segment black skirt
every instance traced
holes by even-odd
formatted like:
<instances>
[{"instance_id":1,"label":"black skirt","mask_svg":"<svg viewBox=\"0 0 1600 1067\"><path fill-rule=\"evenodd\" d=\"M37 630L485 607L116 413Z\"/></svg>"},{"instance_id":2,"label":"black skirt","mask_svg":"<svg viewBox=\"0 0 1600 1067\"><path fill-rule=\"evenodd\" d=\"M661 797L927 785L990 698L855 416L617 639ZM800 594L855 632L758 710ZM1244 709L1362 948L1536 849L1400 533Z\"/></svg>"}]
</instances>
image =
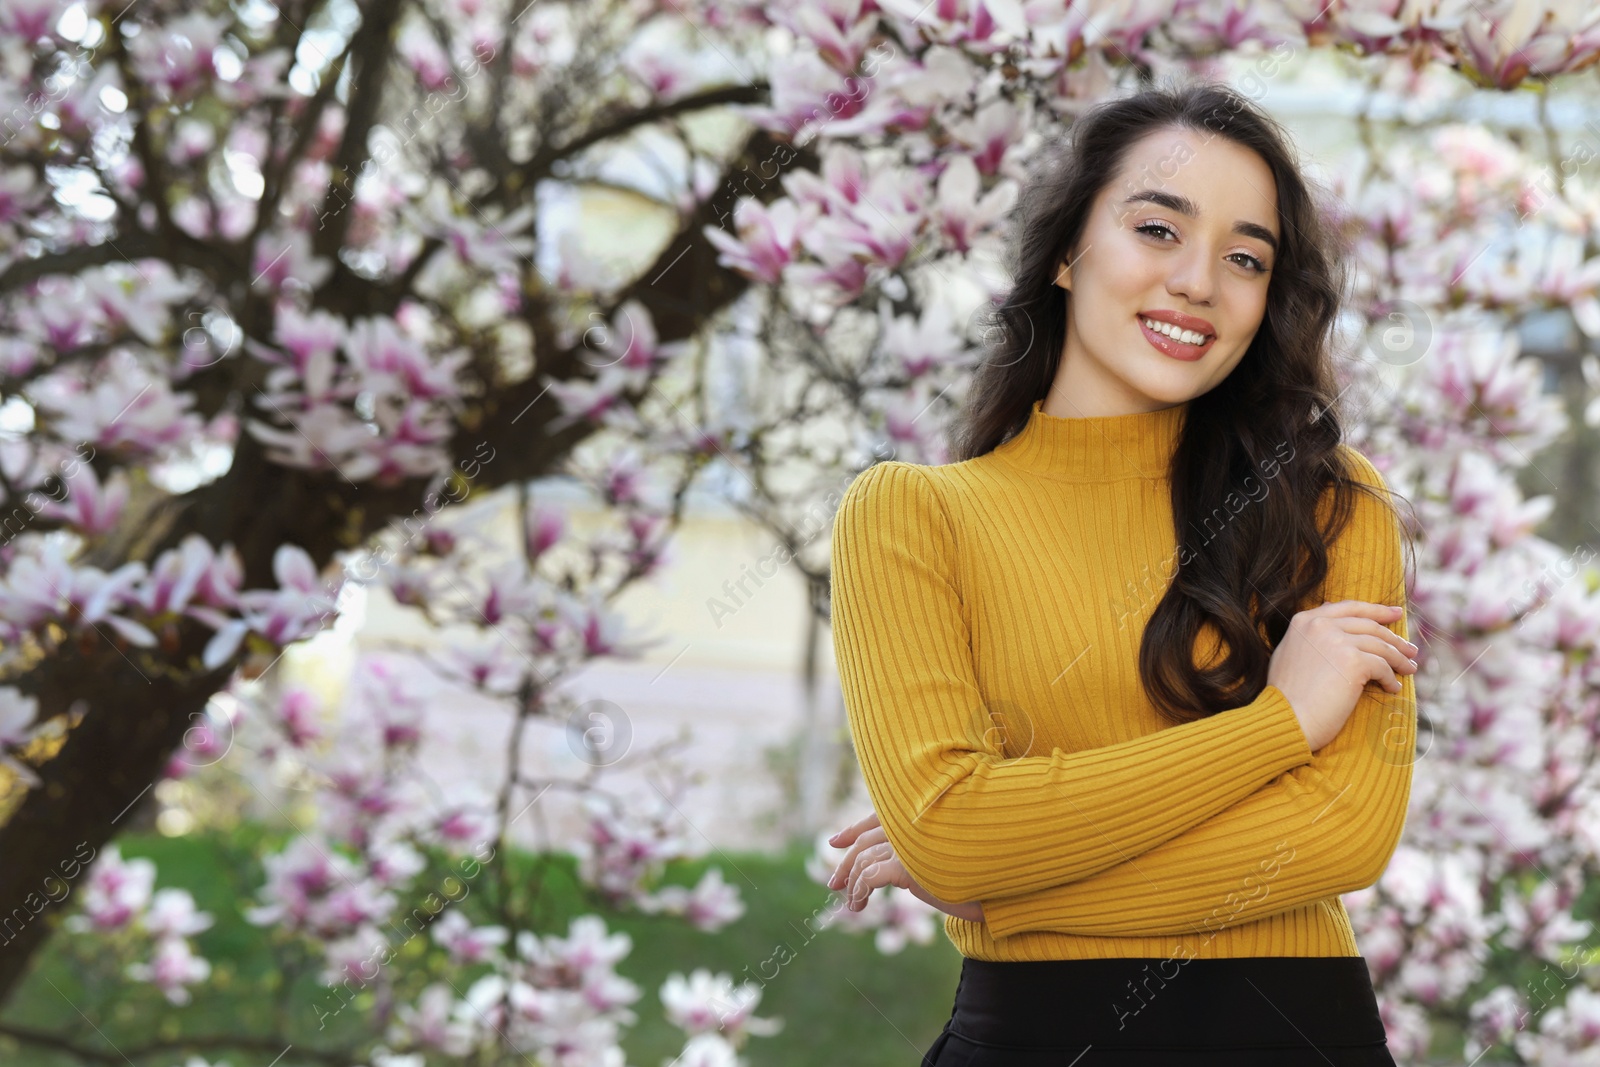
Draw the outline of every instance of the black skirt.
<instances>
[{"instance_id":1,"label":"black skirt","mask_svg":"<svg viewBox=\"0 0 1600 1067\"><path fill-rule=\"evenodd\" d=\"M1365 959L1359 956L1162 959L1056 960L1000 963L964 958L951 1018L921 1061L921 1067L1324 1067L1394 1067Z\"/></svg>"}]
</instances>

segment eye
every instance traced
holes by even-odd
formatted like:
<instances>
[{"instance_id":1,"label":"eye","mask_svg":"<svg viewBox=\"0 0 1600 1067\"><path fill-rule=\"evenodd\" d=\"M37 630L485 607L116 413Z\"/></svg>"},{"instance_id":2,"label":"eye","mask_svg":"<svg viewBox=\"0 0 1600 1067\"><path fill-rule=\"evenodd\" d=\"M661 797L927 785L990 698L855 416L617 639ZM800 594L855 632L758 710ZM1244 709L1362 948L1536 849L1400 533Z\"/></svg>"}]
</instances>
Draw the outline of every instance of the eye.
<instances>
[{"instance_id":1,"label":"eye","mask_svg":"<svg viewBox=\"0 0 1600 1067\"><path fill-rule=\"evenodd\" d=\"M1229 258L1241 258L1249 262L1239 264L1257 274L1265 274L1268 269L1260 259L1248 253L1239 252ZM1134 228L1136 232L1158 236L1153 231L1160 231L1160 233L1176 236L1171 228L1160 222L1147 222Z\"/></svg>"}]
</instances>

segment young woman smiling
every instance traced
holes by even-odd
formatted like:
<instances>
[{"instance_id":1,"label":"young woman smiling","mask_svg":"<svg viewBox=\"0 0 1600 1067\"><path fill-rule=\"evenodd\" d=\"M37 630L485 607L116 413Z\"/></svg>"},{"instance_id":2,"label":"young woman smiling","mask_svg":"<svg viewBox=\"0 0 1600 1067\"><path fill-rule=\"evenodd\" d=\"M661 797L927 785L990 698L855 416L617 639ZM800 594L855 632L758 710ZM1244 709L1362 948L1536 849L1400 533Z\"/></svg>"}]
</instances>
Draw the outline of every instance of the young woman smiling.
<instances>
[{"instance_id":1,"label":"young woman smiling","mask_svg":"<svg viewBox=\"0 0 1600 1067\"><path fill-rule=\"evenodd\" d=\"M1077 119L1059 165L1031 186L1018 220L1012 290L1000 312L1003 338L969 384L951 464L878 463L851 484L833 525L833 639L853 740L875 812L833 837L848 850L829 883L859 909L874 888L898 884L947 913L945 932L964 957L951 1018L922 1067L1137 1064L1392 1065L1373 989L1339 894L1372 885L1385 868L1405 824L1415 743L1414 646L1406 638L1405 534L1376 467L1343 439L1331 350L1346 261L1280 128L1226 86L1144 90L1097 106Z\"/></svg>"}]
</instances>

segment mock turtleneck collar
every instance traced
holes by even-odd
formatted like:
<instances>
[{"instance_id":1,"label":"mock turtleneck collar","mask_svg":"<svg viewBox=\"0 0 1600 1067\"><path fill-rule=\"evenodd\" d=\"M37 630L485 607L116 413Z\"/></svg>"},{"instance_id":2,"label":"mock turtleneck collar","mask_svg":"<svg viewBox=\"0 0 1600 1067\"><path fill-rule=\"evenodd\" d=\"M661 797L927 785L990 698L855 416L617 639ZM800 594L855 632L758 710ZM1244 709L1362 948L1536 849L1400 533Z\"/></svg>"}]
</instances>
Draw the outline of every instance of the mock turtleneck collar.
<instances>
[{"instance_id":1,"label":"mock turtleneck collar","mask_svg":"<svg viewBox=\"0 0 1600 1067\"><path fill-rule=\"evenodd\" d=\"M1099 481L1133 477L1160 477L1168 475L1170 459L1183 425L1189 402L1148 412L1100 417L1059 417L1042 412L1042 399L1033 402L1026 425L1015 435L996 447L993 452L1013 465L1035 473L1068 480Z\"/></svg>"}]
</instances>

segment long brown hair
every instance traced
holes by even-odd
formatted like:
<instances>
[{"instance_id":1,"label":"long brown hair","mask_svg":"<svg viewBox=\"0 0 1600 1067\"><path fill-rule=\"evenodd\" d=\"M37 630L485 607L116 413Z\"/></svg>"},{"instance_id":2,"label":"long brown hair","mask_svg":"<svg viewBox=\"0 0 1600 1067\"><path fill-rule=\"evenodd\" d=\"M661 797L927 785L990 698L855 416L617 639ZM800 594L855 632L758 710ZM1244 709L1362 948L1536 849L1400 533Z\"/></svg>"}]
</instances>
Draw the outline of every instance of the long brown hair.
<instances>
[{"instance_id":1,"label":"long brown hair","mask_svg":"<svg viewBox=\"0 0 1600 1067\"><path fill-rule=\"evenodd\" d=\"M1273 119L1226 85L1204 84L1148 89L1098 104L1074 120L1067 143L1034 174L1012 222L1011 289L995 314L989 355L973 375L952 438L954 460L966 460L987 453L1024 427L1033 402L1045 396L1057 372L1066 335L1068 301L1054 283L1059 265L1079 241L1098 193L1114 179L1130 145L1160 128L1177 126L1228 139L1260 156L1275 175L1280 235L1262 324L1240 362L1219 385L1191 401L1170 469L1172 511L1177 532L1217 515L1232 516L1201 551L1176 558L1173 577L1143 632L1138 665L1146 693L1160 712L1181 723L1245 704L1264 689L1272 650L1328 572L1328 548L1351 519L1355 492L1367 492L1394 512L1394 504L1362 481L1338 447L1343 437L1330 344L1347 281L1347 247L1314 198L1323 192L1302 176L1286 135ZM1223 502L1260 469L1276 469L1277 489L1235 515ZM1193 662L1195 641L1209 620L1228 652L1207 670ZM1328 514L1328 528L1317 528L1319 501Z\"/></svg>"}]
</instances>

